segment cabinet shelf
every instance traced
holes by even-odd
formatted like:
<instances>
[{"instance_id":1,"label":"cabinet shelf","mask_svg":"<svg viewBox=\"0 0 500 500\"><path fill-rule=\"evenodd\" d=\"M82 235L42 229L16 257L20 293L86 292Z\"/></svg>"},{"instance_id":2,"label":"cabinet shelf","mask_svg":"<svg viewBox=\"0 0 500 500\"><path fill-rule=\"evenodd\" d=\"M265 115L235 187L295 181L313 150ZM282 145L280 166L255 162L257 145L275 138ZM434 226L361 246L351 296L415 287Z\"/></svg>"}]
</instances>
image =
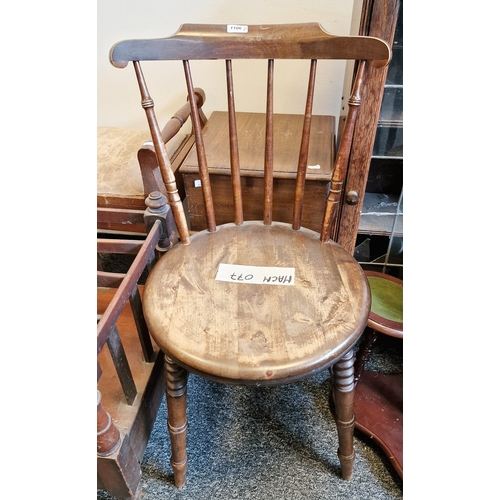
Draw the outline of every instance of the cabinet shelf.
<instances>
[{"instance_id":1,"label":"cabinet shelf","mask_svg":"<svg viewBox=\"0 0 500 500\"><path fill-rule=\"evenodd\" d=\"M371 255L370 262L384 261L384 265L395 265L396 261L392 257L395 252L394 245L401 245L401 262L397 264L402 266L403 210L403 82L403 30L402 1L399 10L392 48L393 52L386 79L368 177L358 231L361 241L373 236L382 241L387 241L388 246L386 251L374 252L381 257L375 258Z\"/></svg>"},{"instance_id":2,"label":"cabinet shelf","mask_svg":"<svg viewBox=\"0 0 500 500\"><path fill-rule=\"evenodd\" d=\"M367 234L384 236L388 236L392 234L397 237L403 237L403 209L402 202L398 205L399 196L390 194L378 193L366 193L363 204L358 232L360 234Z\"/></svg>"}]
</instances>

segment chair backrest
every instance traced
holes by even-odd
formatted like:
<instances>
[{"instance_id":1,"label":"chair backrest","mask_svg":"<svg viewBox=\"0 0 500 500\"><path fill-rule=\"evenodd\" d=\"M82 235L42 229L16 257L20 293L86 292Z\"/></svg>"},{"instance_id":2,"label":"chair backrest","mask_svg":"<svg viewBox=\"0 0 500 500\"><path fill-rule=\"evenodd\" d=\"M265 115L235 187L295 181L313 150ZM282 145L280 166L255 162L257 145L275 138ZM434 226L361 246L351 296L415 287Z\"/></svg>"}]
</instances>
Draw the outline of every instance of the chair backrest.
<instances>
[{"instance_id":1,"label":"chair backrest","mask_svg":"<svg viewBox=\"0 0 500 500\"><path fill-rule=\"evenodd\" d=\"M338 147L328 196L323 216L321 242L335 237L339 207L350 153L357 112L360 105L366 63L381 69L387 64L392 53L387 43L377 38L362 36L335 36L325 32L317 22L304 24L235 26L184 24L174 36L160 39L122 41L114 45L110 52L110 59L113 65L122 68L133 62L159 165L181 241L188 244L190 240L188 226L171 167L164 145L154 110L154 103L149 93L141 66L140 61L177 60L182 61L191 110L208 231L216 231L214 206L200 120L196 103L195 88L192 79L190 60L225 59L228 107L230 157L234 208L234 222L238 225L243 224L242 193L240 175L232 61L239 59L263 59L268 61L267 71L266 124L264 163L264 196L263 221L267 226L273 221L273 114L274 61L281 59L310 59L310 70L305 101L304 122L297 168L292 228L297 229L301 228L301 217L303 205L315 80L318 60L356 60L357 69L349 102L349 110L341 140Z\"/></svg>"}]
</instances>

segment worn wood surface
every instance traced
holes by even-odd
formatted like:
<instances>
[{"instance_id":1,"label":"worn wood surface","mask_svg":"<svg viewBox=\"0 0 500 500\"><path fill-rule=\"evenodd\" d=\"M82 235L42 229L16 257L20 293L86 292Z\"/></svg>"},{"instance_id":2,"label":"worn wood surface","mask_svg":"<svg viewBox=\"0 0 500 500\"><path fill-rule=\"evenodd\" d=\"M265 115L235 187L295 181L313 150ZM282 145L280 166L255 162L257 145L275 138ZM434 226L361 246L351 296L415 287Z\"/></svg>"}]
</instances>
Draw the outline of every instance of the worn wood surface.
<instances>
[{"instance_id":1,"label":"worn wood surface","mask_svg":"<svg viewBox=\"0 0 500 500\"><path fill-rule=\"evenodd\" d=\"M133 233L144 236L147 232L144 223L145 198L152 192L157 191L166 194L165 186L159 168L159 163L148 130L132 130L119 128L97 127L97 197L98 213L97 224L98 230L104 233ZM191 134L179 134L180 129L189 120L191 111L190 103L186 102L166 124L160 133L166 148L181 197L185 196L181 175L177 171L182 161L194 143L194 139ZM194 91L201 127L207 122L202 107L206 99L204 91L195 87Z\"/></svg>"},{"instance_id":2,"label":"worn wood surface","mask_svg":"<svg viewBox=\"0 0 500 500\"><path fill-rule=\"evenodd\" d=\"M265 227L262 222L246 222L240 227L230 224L219 227L216 233L201 232L193 236L190 246L177 245L156 265L147 282L144 295L144 312L150 329L161 348L181 364L209 378L244 384L271 384L300 378L325 368L339 358L360 336L368 318L370 299L365 276L356 262L335 242L320 243L317 233L304 229L295 231L285 224L277 223ZM220 262L229 264L295 267L295 286L279 286L221 282L214 280Z\"/></svg>"},{"instance_id":3,"label":"worn wood surface","mask_svg":"<svg viewBox=\"0 0 500 500\"><path fill-rule=\"evenodd\" d=\"M382 449L389 459L399 476L403 479L403 374L383 374L365 370L356 387L354 402L354 411L356 415L356 428L375 441Z\"/></svg>"},{"instance_id":4,"label":"worn wood surface","mask_svg":"<svg viewBox=\"0 0 500 500\"><path fill-rule=\"evenodd\" d=\"M239 152L240 175L263 178L265 142L265 122L266 118L264 113L236 112ZM282 178L295 179L300 150L303 121L303 115L274 114L274 178ZM308 165L319 165L320 169L307 169L307 178L311 180L329 181L332 173L335 126L335 117L324 115L313 115L312 120ZM222 111L214 111L208 120L203 132L206 154L210 172L225 175L230 175L229 135L227 113ZM198 168L198 160L195 151L191 151L183 163L181 172L196 172Z\"/></svg>"}]
</instances>

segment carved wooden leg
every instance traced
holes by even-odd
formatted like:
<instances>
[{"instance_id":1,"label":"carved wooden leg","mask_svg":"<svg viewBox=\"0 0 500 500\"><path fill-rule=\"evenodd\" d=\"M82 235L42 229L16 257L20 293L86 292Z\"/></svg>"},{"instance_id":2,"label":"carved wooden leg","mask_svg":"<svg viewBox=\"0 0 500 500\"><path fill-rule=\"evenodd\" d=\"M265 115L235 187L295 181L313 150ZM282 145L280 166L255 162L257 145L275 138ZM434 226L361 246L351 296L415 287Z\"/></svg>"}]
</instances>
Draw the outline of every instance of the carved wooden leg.
<instances>
[{"instance_id":1,"label":"carved wooden leg","mask_svg":"<svg viewBox=\"0 0 500 500\"><path fill-rule=\"evenodd\" d=\"M188 374L186 370L178 365L170 358L166 354L165 358L166 366L166 384L168 420L168 430L170 435L172 452L171 460L174 476L174 483L176 487L180 487L184 486L186 478L187 461L186 444L187 422L186 414L187 382L187 378Z\"/></svg>"},{"instance_id":2,"label":"carved wooden leg","mask_svg":"<svg viewBox=\"0 0 500 500\"><path fill-rule=\"evenodd\" d=\"M365 363L369 360L372 350L374 344L378 337L378 332L377 332L371 328L367 328L365 332L364 336L356 356L356 360L354 366L354 379L356 385L363 372Z\"/></svg>"},{"instance_id":3,"label":"carved wooden leg","mask_svg":"<svg viewBox=\"0 0 500 500\"><path fill-rule=\"evenodd\" d=\"M101 395L98 389L97 394L97 459L98 487L107 490L109 494L115 497L133 500L138 499L141 493L141 471L139 461L128 440L128 434L121 439L120 431L113 422L111 417L101 405Z\"/></svg>"},{"instance_id":4,"label":"carved wooden leg","mask_svg":"<svg viewBox=\"0 0 500 500\"><path fill-rule=\"evenodd\" d=\"M119 447L121 443L121 437L118 429L113 422L110 416L103 407L101 403L101 394L99 390L97 392L97 454L104 457L113 454Z\"/></svg>"},{"instance_id":5,"label":"carved wooden leg","mask_svg":"<svg viewBox=\"0 0 500 500\"><path fill-rule=\"evenodd\" d=\"M339 440L338 456L341 464L341 472L343 479L348 480L352 477L355 454L353 443L354 426L355 420L353 409L354 391L354 355L352 349L339 361L333 367L332 372L333 399L335 403L335 416Z\"/></svg>"}]
</instances>

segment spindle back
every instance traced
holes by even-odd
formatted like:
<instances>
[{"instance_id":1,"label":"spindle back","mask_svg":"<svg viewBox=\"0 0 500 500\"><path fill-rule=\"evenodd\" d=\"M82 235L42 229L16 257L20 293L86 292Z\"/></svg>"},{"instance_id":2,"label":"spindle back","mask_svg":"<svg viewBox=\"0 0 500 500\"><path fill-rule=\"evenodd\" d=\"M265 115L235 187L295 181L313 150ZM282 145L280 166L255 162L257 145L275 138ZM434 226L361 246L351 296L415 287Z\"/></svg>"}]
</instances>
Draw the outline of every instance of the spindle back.
<instances>
[{"instance_id":1,"label":"spindle back","mask_svg":"<svg viewBox=\"0 0 500 500\"><path fill-rule=\"evenodd\" d=\"M241 226L244 219L241 187L232 60L241 59L264 59L268 61L267 68L266 125L264 160L264 193L263 224L273 224L273 115L275 59L310 59L310 67L304 114L304 121L297 167L292 227L299 230L304 200L305 184L316 74L318 60L358 60L357 71L349 101L349 110L341 140L337 152L321 230L321 241L328 241L333 235L345 178L357 113L361 100L364 70L367 63L379 68L384 67L390 59L391 51L387 43L377 38L362 36L335 36L325 32L317 22L304 24L235 26L219 25L184 24L173 36L161 39L128 40L117 43L111 48L110 59L113 65L120 68L126 67L129 61L133 63L161 172L182 243L190 243L188 226L170 163L165 148L154 110L154 103L149 93L140 62L144 61L177 60L182 61L191 111L208 231L213 232L217 226L201 124L196 99L190 64L190 60L217 59L225 60L228 107L230 159L234 207L234 223Z\"/></svg>"}]
</instances>

